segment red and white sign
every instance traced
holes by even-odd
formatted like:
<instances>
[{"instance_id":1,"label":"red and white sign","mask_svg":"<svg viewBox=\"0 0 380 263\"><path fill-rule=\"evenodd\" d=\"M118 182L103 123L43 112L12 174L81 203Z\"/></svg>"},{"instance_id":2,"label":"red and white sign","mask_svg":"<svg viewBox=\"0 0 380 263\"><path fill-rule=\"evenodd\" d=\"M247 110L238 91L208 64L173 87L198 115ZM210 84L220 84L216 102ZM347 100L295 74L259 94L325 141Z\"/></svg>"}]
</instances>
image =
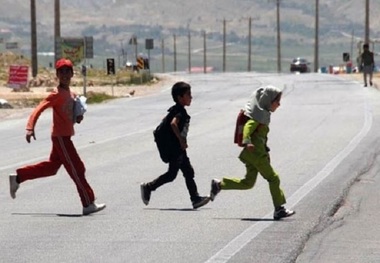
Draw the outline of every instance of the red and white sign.
<instances>
[{"instance_id":1,"label":"red and white sign","mask_svg":"<svg viewBox=\"0 0 380 263\"><path fill-rule=\"evenodd\" d=\"M28 82L28 72L29 68L28 66L16 65L11 65L9 69L9 75L8 86L14 88L18 88L22 86L26 86Z\"/></svg>"}]
</instances>

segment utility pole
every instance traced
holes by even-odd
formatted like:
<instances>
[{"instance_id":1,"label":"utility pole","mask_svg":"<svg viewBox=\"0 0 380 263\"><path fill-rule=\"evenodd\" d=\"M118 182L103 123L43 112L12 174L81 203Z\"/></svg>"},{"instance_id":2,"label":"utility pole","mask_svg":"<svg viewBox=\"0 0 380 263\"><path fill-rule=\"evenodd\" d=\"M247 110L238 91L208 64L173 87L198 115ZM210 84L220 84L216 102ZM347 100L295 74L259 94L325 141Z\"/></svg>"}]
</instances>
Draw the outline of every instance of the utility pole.
<instances>
[{"instance_id":1,"label":"utility pole","mask_svg":"<svg viewBox=\"0 0 380 263\"><path fill-rule=\"evenodd\" d=\"M162 39L161 42L162 58L162 73L165 73L165 51L164 53L165 48L164 43L164 39Z\"/></svg>"},{"instance_id":2,"label":"utility pole","mask_svg":"<svg viewBox=\"0 0 380 263\"><path fill-rule=\"evenodd\" d=\"M138 47L137 38L138 37L134 36L134 40L135 52L135 61L137 64L138 52Z\"/></svg>"},{"instance_id":3,"label":"utility pole","mask_svg":"<svg viewBox=\"0 0 380 263\"><path fill-rule=\"evenodd\" d=\"M176 45L176 36L174 33L173 38L173 49L174 55L173 53L174 59L174 72L178 71L177 70L177 60Z\"/></svg>"},{"instance_id":4,"label":"utility pole","mask_svg":"<svg viewBox=\"0 0 380 263\"><path fill-rule=\"evenodd\" d=\"M225 19L223 19L223 60L222 64L223 72L226 72L226 26L227 20Z\"/></svg>"},{"instance_id":5,"label":"utility pole","mask_svg":"<svg viewBox=\"0 0 380 263\"><path fill-rule=\"evenodd\" d=\"M314 59L314 72L318 72L319 66L319 0L316 0L315 9L315 40Z\"/></svg>"},{"instance_id":6,"label":"utility pole","mask_svg":"<svg viewBox=\"0 0 380 263\"><path fill-rule=\"evenodd\" d=\"M37 75L38 71L37 50L37 38L36 19L36 2L35 0L31 0L30 2L31 6L31 49L32 75L34 79Z\"/></svg>"},{"instance_id":7,"label":"utility pole","mask_svg":"<svg viewBox=\"0 0 380 263\"><path fill-rule=\"evenodd\" d=\"M369 5L369 0L365 0L365 43L368 43L368 45L370 40L369 33L369 9L370 3Z\"/></svg>"},{"instance_id":8,"label":"utility pole","mask_svg":"<svg viewBox=\"0 0 380 263\"><path fill-rule=\"evenodd\" d=\"M224 19L223 22L223 72L226 72L226 19Z\"/></svg>"},{"instance_id":9,"label":"utility pole","mask_svg":"<svg viewBox=\"0 0 380 263\"><path fill-rule=\"evenodd\" d=\"M204 73L205 73L207 72L206 67L207 67L206 64L207 66L206 59L206 31L203 31L204 45Z\"/></svg>"},{"instance_id":10,"label":"utility pole","mask_svg":"<svg viewBox=\"0 0 380 263\"><path fill-rule=\"evenodd\" d=\"M281 45L280 28L280 0L277 0L277 35L277 69L278 73L281 73Z\"/></svg>"},{"instance_id":11,"label":"utility pole","mask_svg":"<svg viewBox=\"0 0 380 263\"><path fill-rule=\"evenodd\" d=\"M353 58L353 53L354 39L354 28L352 31L351 37L351 41L350 56L350 60L352 61L354 57Z\"/></svg>"},{"instance_id":12,"label":"utility pole","mask_svg":"<svg viewBox=\"0 0 380 263\"><path fill-rule=\"evenodd\" d=\"M122 67L124 67L126 62L125 59L125 54L123 42L123 39L118 40L120 41L121 47L122 63L121 62ZM120 65L119 66L120 68Z\"/></svg>"},{"instance_id":13,"label":"utility pole","mask_svg":"<svg viewBox=\"0 0 380 263\"><path fill-rule=\"evenodd\" d=\"M251 70L251 36L252 20L250 16L249 19L249 24L248 41L248 65L247 69L249 73Z\"/></svg>"},{"instance_id":14,"label":"utility pole","mask_svg":"<svg viewBox=\"0 0 380 263\"><path fill-rule=\"evenodd\" d=\"M55 56L55 61L56 61L60 58L61 54L57 54L57 51L56 44L61 35L60 30L60 0L55 0L54 5L54 38Z\"/></svg>"},{"instance_id":15,"label":"utility pole","mask_svg":"<svg viewBox=\"0 0 380 263\"><path fill-rule=\"evenodd\" d=\"M189 73L191 73L191 37L190 30L189 28L188 35L188 65Z\"/></svg>"}]
</instances>

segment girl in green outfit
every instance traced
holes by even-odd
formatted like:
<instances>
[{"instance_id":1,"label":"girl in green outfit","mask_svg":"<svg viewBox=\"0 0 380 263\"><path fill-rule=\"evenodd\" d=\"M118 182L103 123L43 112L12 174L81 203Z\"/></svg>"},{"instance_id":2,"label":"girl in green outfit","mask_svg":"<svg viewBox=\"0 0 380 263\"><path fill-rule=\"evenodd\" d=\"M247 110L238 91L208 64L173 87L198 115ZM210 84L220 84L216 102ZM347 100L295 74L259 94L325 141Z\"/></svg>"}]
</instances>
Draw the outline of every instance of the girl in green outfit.
<instances>
[{"instance_id":1,"label":"girl in green outfit","mask_svg":"<svg viewBox=\"0 0 380 263\"><path fill-rule=\"evenodd\" d=\"M257 89L252 95L245 107L244 114L248 119L243 128L243 136L242 141L244 148L238 157L246 165L246 173L245 178L241 179L235 178L228 178L224 177L221 181L214 178L211 183L210 199L213 201L218 193L222 190L232 190L230 189L242 190L251 189L255 184L258 172L268 181L273 203L275 208L273 219L278 220L292 215L296 212L287 209L283 206L286 202L285 196L280 186L280 179L278 175L274 170L270 164L269 149L267 146L267 136L269 132L270 115L279 107L282 93L281 90L273 86L265 86Z\"/></svg>"}]
</instances>

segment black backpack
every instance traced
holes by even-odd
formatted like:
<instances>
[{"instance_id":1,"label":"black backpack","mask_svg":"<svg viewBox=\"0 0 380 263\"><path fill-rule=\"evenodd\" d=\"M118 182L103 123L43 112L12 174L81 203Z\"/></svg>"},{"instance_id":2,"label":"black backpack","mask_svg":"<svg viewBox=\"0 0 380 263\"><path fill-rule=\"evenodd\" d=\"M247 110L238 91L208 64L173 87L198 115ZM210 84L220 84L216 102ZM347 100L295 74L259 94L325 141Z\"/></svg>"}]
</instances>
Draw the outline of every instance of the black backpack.
<instances>
[{"instance_id":1,"label":"black backpack","mask_svg":"<svg viewBox=\"0 0 380 263\"><path fill-rule=\"evenodd\" d=\"M153 132L154 140L156 144L161 158L164 163L167 163L176 156L178 155L179 151L179 143L171 127L171 122L177 112L175 110L171 110L156 128Z\"/></svg>"}]
</instances>

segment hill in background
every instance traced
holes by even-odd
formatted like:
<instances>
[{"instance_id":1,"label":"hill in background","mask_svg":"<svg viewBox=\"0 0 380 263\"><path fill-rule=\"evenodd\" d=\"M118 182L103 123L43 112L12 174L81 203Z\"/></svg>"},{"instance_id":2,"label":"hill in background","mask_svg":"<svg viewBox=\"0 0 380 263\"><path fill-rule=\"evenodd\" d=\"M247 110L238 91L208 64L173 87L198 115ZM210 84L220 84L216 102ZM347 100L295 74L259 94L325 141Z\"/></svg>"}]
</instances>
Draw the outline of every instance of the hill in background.
<instances>
[{"instance_id":1,"label":"hill in background","mask_svg":"<svg viewBox=\"0 0 380 263\"><path fill-rule=\"evenodd\" d=\"M153 2L149 0L130 1L112 0L97 0L87 1L65 0L61 2L61 35L65 37L94 36L94 50L96 57L88 62L94 65L104 67L105 57L115 57L121 67L127 60L133 60L135 50L128 42L132 35L136 35L139 43L138 52L148 53L145 49L145 39L150 38L154 39L154 49L150 51L152 69L162 72L164 63L167 71L173 70L174 35L175 35L178 70L185 70L188 65L189 31L191 39L191 56L192 66L200 66L203 62L203 31L207 34L207 64L220 71L222 64L223 20L226 20L227 62L227 70L236 71L247 69L248 17L252 17L252 69L259 71L274 71L276 67L276 0L257 0L253 1L243 0L172 1L164 0ZM355 56L358 38L364 38L365 5L363 0L320 0L320 34L319 39L320 65L338 64L342 62L342 52L352 52ZM290 60L297 56L304 56L312 62L314 58L315 1L283 0L281 4L281 13L282 67L284 72L288 70ZM30 52L30 1L20 0L3 0L0 12L0 36L6 40L19 42L23 53L28 56ZM53 52L54 16L54 1L48 0L36 0L37 12L38 52ZM376 17L380 10L380 2L371 1L370 22L371 38L380 38L380 20ZM46 67L53 58L39 56L39 64ZM161 57L164 49L164 59Z\"/></svg>"}]
</instances>

